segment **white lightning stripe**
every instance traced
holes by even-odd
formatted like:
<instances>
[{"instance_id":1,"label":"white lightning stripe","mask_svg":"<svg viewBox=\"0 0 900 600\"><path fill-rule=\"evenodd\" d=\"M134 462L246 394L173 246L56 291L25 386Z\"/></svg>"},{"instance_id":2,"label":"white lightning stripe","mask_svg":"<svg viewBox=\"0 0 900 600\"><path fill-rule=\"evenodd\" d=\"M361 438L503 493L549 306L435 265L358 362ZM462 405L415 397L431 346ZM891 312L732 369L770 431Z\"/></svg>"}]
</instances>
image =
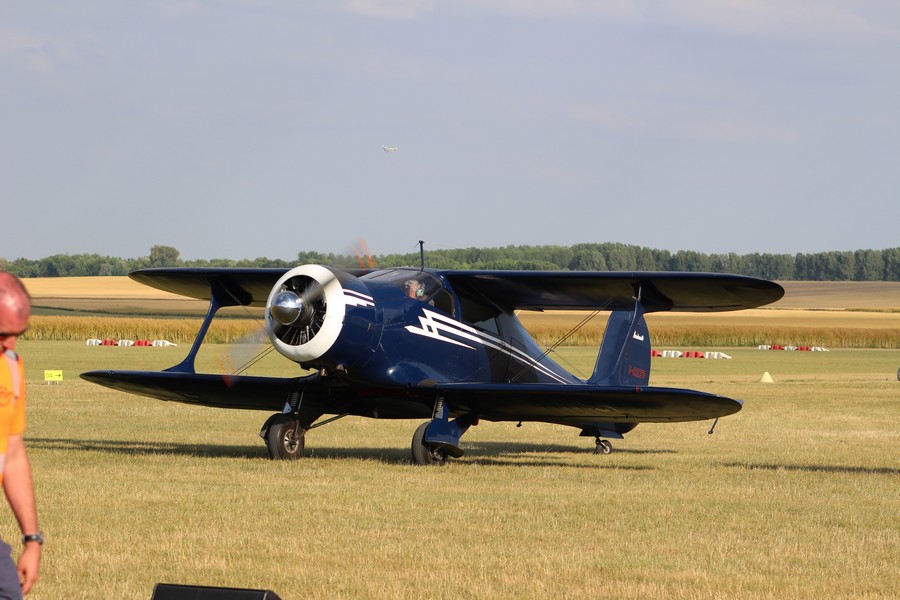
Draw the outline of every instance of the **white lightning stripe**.
<instances>
[{"instance_id":1,"label":"white lightning stripe","mask_svg":"<svg viewBox=\"0 0 900 600\"><path fill-rule=\"evenodd\" d=\"M535 369L560 383L571 383L526 353L511 346L503 340L479 331L473 327L462 324L457 321L428 310L423 310L424 316L419 317L421 327L409 325L405 329L411 333L474 350L474 347L457 340L443 336L440 332L445 332L477 344L497 350L509 356L513 359Z\"/></svg>"},{"instance_id":2,"label":"white lightning stripe","mask_svg":"<svg viewBox=\"0 0 900 600\"><path fill-rule=\"evenodd\" d=\"M561 377L556 373L526 353L493 336L483 335L482 339L486 345L505 353L515 360L540 372L561 383L567 384L572 383Z\"/></svg>"},{"instance_id":3,"label":"white lightning stripe","mask_svg":"<svg viewBox=\"0 0 900 600\"><path fill-rule=\"evenodd\" d=\"M477 342L480 340L477 337L460 330L463 326L456 322L447 319L438 314L424 310L425 316L420 316L419 321L422 327L406 326L405 329L411 333L422 336L449 343L474 350L473 346L442 336L440 332L444 331L455 334L466 339Z\"/></svg>"},{"instance_id":4,"label":"white lightning stripe","mask_svg":"<svg viewBox=\"0 0 900 600\"><path fill-rule=\"evenodd\" d=\"M373 297L349 290L344 290L344 297L345 305L350 306L374 306L374 301Z\"/></svg>"}]
</instances>

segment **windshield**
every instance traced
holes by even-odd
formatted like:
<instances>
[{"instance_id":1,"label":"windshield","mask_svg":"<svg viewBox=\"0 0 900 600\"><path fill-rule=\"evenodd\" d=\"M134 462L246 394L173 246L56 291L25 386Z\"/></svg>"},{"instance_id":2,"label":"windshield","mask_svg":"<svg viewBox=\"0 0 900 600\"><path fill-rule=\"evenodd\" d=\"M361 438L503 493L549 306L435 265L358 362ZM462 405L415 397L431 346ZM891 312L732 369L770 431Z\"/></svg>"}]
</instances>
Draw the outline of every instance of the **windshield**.
<instances>
[{"instance_id":1,"label":"windshield","mask_svg":"<svg viewBox=\"0 0 900 600\"><path fill-rule=\"evenodd\" d=\"M440 279L431 273L410 269L398 269L378 273L364 278L391 283L402 290L404 297L426 303L451 315L455 315L455 305L452 295L444 288Z\"/></svg>"}]
</instances>

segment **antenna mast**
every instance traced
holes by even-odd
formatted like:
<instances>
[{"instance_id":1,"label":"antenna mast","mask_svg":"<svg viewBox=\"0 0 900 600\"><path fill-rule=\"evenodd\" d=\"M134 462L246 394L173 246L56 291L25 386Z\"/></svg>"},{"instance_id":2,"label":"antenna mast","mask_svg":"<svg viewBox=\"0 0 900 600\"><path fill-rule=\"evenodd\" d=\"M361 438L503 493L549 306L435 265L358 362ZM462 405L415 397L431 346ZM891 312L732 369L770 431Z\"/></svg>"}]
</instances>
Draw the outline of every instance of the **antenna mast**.
<instances>
[{"instance_id":1,"label":"antenna mast","mask_svg":"<svg viewBox=\"0 0 900 600\"><path fill-rule=\"evenodd\" d=\"M420 251L420 257L421 271L424 271L425 267L424 248L424 243L426 243L422 240L419 240L418 245L419 243Z\"/></svg>"}]
</instances>

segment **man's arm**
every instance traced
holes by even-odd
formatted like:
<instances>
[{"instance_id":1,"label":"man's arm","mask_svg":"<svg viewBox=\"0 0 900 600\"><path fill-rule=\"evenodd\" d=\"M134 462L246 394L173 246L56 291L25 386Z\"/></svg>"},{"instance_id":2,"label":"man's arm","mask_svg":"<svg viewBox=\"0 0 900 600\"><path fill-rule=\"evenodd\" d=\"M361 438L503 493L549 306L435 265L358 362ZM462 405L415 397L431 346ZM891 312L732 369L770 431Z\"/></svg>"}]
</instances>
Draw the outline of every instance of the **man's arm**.
<instances>
[{"instance_id":1,"label":"man's arm","mask_svg":"<svg viewBox=\"0 0 900 600\"><path fill-rule=\"evenodd\" d=\"M4 492L23 535L38 533L39 529L31 469L22 435L10 436L3 475ZM17 566L22 584L23 594L27 594L38 579L42 545L36 542L30 542L26 544Z\"/></svg>"}]
</instances>

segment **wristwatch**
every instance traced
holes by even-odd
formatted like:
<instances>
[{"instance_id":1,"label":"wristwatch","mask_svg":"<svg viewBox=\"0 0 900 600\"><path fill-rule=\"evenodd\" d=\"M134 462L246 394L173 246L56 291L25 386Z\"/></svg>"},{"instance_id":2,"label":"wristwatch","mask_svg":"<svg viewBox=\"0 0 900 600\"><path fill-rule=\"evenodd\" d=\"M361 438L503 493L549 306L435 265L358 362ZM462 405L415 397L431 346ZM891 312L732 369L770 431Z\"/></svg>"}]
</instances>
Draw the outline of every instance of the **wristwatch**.
<instances>
[{"instance_id":1,"label":"wristwatch","mask_svg":"<svg viewBox=\"0 0 900 600\"><path fill-rule=\"evenodd\" d=\"M22 540L23 545L32 542L36 542L40 545L44 545L45 539L43 533L39 531L39 532L33 534L23 535Z\"/></svg>"}]
</instances>

